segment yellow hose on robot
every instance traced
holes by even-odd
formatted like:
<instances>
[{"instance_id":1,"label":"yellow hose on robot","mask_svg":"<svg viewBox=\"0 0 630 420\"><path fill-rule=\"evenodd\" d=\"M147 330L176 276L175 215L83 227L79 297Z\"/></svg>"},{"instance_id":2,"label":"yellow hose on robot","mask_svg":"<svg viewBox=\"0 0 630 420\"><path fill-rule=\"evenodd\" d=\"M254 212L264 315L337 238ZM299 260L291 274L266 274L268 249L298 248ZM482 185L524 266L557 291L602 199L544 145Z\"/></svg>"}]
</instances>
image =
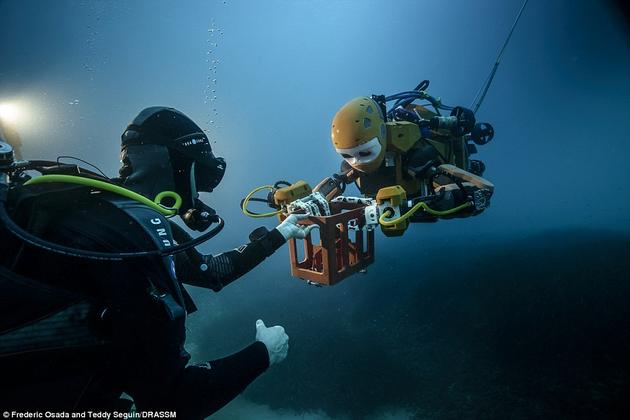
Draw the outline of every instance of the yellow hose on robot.
<instances>
[{"instance_id":1,"label":"yellow hose on robot","mask_svg":"<svg viewBox=\"0 0 630 420\"><path fill-rule=\"evenodd\" d=\"M387 227L392 226L405 221L422 208L428 213L435 216L446 216L454 214L473 205L470 201L463 204L453 208L446 210L441 211L430 208L425 202L420 202L415 205L407 212L403 215L395 219L387 220L386 219L391 213L391 211L386 211L380 216L379 221L380 224Z\"/></svg>"},{"instance_id":2,"label":"yellow hose on robot","mask_svg":"<svg viewBox=\"0 0 630 420\"><path fill-rule=\"evenodd\" d=\"M281 210L277 210L273 212L263 213L260 214L256 213L251 213L247 208L250 201L254 194L260 191L268 189L269 190L274 190L274 186L270 185L265 185L258 187L251 191L243 200L241 208L242 212L247 216L253 218L261 218L272 217L282 212Z\"/></svg>"}]
</instances>

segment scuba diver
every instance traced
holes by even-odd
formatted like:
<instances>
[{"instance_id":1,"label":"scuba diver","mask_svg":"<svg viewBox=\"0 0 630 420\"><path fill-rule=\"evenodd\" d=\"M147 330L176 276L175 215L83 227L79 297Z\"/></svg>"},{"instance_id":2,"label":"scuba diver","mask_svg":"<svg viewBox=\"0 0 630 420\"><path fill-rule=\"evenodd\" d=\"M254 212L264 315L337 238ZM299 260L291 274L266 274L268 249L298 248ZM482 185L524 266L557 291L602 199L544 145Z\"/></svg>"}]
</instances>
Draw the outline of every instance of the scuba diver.
<instances>
[{"instance_id":1,"label":"scuba diver","mask_svg":"<svg viewBox=\"0 0 630 420\"><path fill-rule=\"evenodd\" d=\"M256 322L256 342L232 355L197 365L189 365L190 356L184 348L186 316L197 309L183 283L218 291L252 269L291 238L304 238L312 228L297 225L303 216L292 215L271 231L261 227L250 234L250 243L214 256L201 254L193 247L219 233L224 221L199 198L199 192L213 192L223 177L227 163L214 155L206 135L190 118L173 108L153 107L143 110L122 134L120 179L111 179L81 167L57 162L16 160L8 143L0 143L0 222L0 297L0 406L4 409L89 410L128 411L132 402L120 397L123 392L132 397L138 411L171 410L184 419L202 419L224 406L265 370L288 356L288 337L281 325L267 328L261 319ZM194 240L182 227L167 218L177 214L189 229L206 233ZM31 178L27 171L37 170L43 175Z\"/></svg>"},{"instance_id":2,"label":"scuba diver","mask_svg":"<svg viewBox=\"0 0 630 420\"><path fill-rule=\"evenodd\" d=\"M344 192L346 185L354 182L364 197L375 198L392 193L392 186L399 186L393 194L401 194L411 200L403 206L402 212L413 209L409 217L410 222L433 222L441 218L463 217L478 214L488 207L495 186L482 177L486 167L482 161L470 159L470 155L477 152L476 145L484 145L494 137L494 131L490 123L476 123L473 111L463 107L447 107L426 92L430 82L425 80L413 90L386 97L381 95L355 98L340 108L333 118L331 132L333 146L343 159L340 172L323 180L312 190L320 193L330 201ZM395 101L394 106L388 111L385 104L390 101ZM417 99L427 100L428 104L414 104ZM442 116L440 110L450 110L450 116ZM429 110L426 106L433 106L434 111Z\"/></svg>"}]
</instances>

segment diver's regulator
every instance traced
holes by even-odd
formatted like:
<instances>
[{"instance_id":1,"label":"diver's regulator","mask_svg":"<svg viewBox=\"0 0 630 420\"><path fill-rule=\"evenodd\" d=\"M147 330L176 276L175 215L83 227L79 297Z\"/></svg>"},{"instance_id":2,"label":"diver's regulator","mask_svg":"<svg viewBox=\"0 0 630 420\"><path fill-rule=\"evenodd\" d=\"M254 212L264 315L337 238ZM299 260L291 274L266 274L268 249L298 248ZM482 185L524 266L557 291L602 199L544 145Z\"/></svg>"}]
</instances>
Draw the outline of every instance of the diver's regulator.
<instances>
[{"instance_id":1,"label":"diver's regulator","mask_svg":"<svg viewBox=\"0 0 630 420\"><path fill-rule=\"evenodd\" d=\"M29 162L21 160L16 160L14 150L12 146L0 137L0 173L2 177L0 181L3 187L3 195L5 191L4 185L8 191L8 184L15 176L19 177L23 180L27 180L31 177L21 171L28 166Z\"/></svg>"},{"instance_id":2,"label":"diver's regulator","mask_svg":"<svg viewBox=\"0 0 630 420\"><path fill-rule=\"evenodd\" d=\"M0 140L0 168L4 173L4 169L9 167L14 163L15 159L13 148L9 144L5 142Z\"/></svg>"}]
</instances>

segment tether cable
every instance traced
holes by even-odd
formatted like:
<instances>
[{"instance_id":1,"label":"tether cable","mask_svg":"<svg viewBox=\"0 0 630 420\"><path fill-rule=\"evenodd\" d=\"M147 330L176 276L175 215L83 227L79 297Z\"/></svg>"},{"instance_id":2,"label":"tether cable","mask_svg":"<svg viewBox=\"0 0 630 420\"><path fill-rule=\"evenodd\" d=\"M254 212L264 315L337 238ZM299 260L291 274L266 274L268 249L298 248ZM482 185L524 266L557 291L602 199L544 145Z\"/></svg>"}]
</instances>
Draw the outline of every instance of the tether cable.
<instances>
[{"instance_id":1,"label":"tether cable","mask_svg":"<svg viewBox=\"0 0 630 420\"><path fill-rule=\"evenodd\" d=\"M504 43L497 57L493 67L491 71L484 84L477 93L473 101L473 105L471 107L476 114L482 104L495 76L503 54L512 36L524 10L529 0L524 0L520 10Z\"/></svg>"}]
</instances>

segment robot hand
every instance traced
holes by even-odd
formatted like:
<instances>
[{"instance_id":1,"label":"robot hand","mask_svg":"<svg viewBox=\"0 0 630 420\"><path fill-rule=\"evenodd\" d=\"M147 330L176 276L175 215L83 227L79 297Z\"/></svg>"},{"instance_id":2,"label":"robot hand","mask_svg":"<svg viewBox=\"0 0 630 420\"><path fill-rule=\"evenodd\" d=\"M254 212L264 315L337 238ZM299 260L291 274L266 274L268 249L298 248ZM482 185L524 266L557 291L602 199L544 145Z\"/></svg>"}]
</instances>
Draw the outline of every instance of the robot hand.
<instances>
[{"instance_id":1,"label":"robot hand","mask_svg":"<svg viewBox=\"0 0 630 420\"><path fill-rule=\"evenodd\" d=\"M298 222L306 219L310 216L307 214L291 214L279 225L275 228L283 235L286 241L294 238L303 239L307 237L313 229L319 228L319 226L315 224L308 226L299 225Z\"/></svg>"},{"instance_id":2,"label":"robot hand","mask_svg":"<svg viewBox=\"0 0 630 420\"><path fill-rule=\"evenodd\" d=\"M289 345L288 343L289 338L282 326L266 327L263 321L260 319L256 321L256 341L260 341L266 346L269 356L269 366L282 362L287 357Z\"/></svg>"},{"instance_id":3,"label":"robot hand","mask_svg":"<svg viewBox=\"0 0 630 420\"><path fill-rule=\"evenodd\" d=\"M465 191L461 191L471 198L472 209L477 213L490 206L490 199L494 191L494 185L489 181L481 177L457 167L449 164L443 164L438 167L438 172L447 177L442 185L434 183L434 187L438 190L442 190L446 191L458 189L463 186ZM438 176L437 181L441 180Z\"/></svg>"}]
</instances>

